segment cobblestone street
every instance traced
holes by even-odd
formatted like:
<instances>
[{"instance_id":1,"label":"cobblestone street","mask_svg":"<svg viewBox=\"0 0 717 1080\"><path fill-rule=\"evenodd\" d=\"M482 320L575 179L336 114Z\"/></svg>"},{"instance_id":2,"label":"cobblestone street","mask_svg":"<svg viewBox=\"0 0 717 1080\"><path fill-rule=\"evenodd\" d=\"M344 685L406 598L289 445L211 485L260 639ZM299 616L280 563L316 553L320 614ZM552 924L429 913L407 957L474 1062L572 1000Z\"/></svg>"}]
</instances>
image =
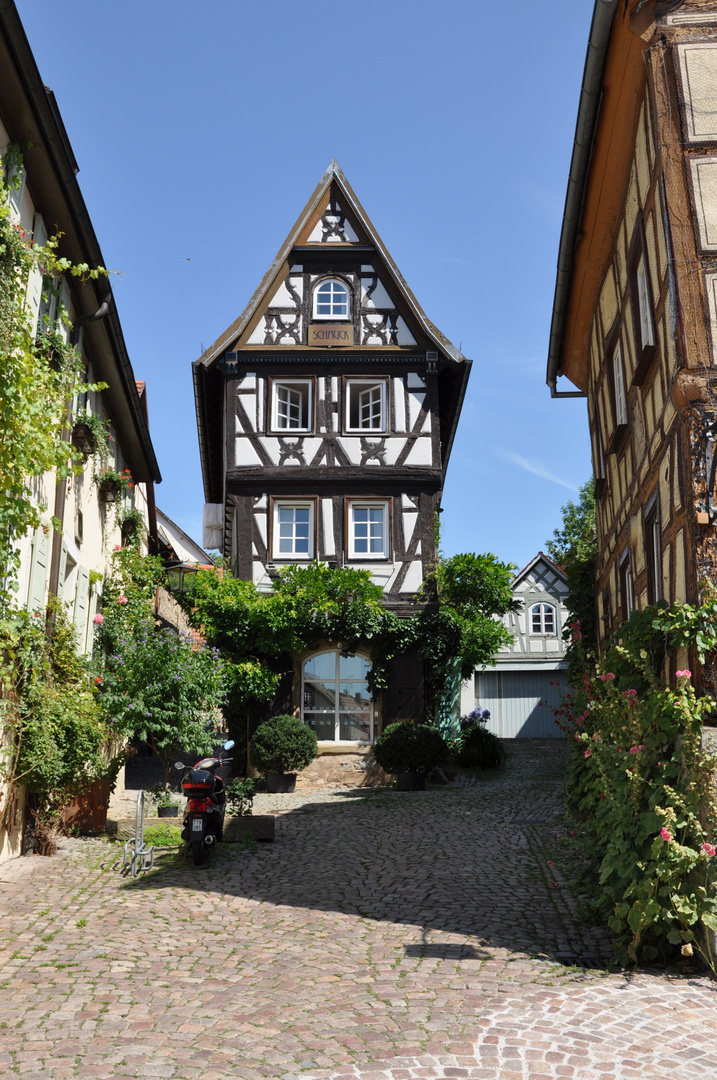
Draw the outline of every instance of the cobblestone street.
<instances>
[{"instance_id":1,"label":"cobblestone street","mask_svg":"<svg viewBox=\"0 0 717 1080\"><path fill-rule=\"evenodd\" d=\"M195 1080L314 1077L382 1080L418 1077L472 1077L494 1080L667 1078L682 1080L717 1076L717 1004L712 984L703 974L607 973L611 947L605 933L584 923L561 871L559 792L565 759L558 740L514 742L507 771L423 793L335 792L257 797L254 813L278 812L276 842L251 849L225 843L209 870L196 870L171 851L161 854L157 868L133 883L115 871L122 846L98 840L67 840L55 858L25 858L0 867L0 1076L32 1080L159 1078Z\"/></svg>"}]
</instances>

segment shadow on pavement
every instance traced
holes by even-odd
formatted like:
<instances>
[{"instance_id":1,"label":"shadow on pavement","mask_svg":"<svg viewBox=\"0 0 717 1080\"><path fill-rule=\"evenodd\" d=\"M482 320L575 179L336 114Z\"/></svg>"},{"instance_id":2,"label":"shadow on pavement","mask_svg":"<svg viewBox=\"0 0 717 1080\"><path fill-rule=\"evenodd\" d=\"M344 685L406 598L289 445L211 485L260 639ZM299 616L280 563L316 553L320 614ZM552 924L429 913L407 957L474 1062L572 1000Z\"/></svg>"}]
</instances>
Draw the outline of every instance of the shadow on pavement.
<instances>
[{"instance_id":1,"label":"shadow on pavement","mask_svg":"<svg viewBox=\"0 0 717 1080\"><path fill-rule=\"evenodd\" d=\"M606 931L588 925L578 914L578 901L556 877L556 835L561 831L563 764L555 740L530 740L530 745L513 747L508 769L479 783L429 790L423 793L400 793L389 790L338 793L333 798L299 804L278 816L276 842L251 851L222 846L214 853L211 868L199 871L177 858L129 887L145 891L169 887L241 897L251 901L421 927L422 943L407 942L405 955L481 959L483 945L556 958L562 963L604 967L612 952ZM464 940L446 942L445 935ZM439 939L426 941L427 933Z\"/></svg>"}]
</instances>

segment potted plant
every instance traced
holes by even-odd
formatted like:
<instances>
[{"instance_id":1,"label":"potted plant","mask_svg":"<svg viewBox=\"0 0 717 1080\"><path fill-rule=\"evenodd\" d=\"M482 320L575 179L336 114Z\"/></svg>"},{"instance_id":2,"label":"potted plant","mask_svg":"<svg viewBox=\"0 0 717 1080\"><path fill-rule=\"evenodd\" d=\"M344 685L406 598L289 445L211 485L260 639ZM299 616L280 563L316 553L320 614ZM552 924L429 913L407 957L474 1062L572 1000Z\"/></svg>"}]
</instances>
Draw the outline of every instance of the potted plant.
<instances>
[{"instance_id":1,"label":"potted plant","mask_svg":"<svg viewBox=\"0 0 717 1080\"><path fill-rule=\"evenodd\" d=\"M487 729L486 724L491 715L489 711L479 707L460 719L460 733L453 747L454 756L457 764L464 768L479 768L490 769L503 767L507 757L504 745L498 737Z\"/></svg>"},{"instance_id":2,"label":"potted plant","mask_svg":"<svg viewBox=\"0 0 717 1080\"><path fill-rule=\"evenodd\" d=\"M162 818L167 817L178 817L179 804L174 800L172 791L164 784L160 783L147 789L157 809L157 815Z\"/></svg>"},{"instance_id":3,"label":"potted plant","mask_svg":"<svg viewBox=\"0 0 717 1080\"><path fill-rule=\"evenodd\" d=\"M121 472L111 467L105 469L97 475L97 482L100 493L106 502L114 502L118 493L122 494L134 486L130 470L126 469Z\"/></svg>"},{"instance_id":4,"label":"potted plant","mask_svg":"<svg viewBox=\"0 0 717 1080\"><path fill-rule=\"evenodd\" d=\"M259 724L251 743L251 762L266 773L267 790L272 793L295 791L296 773L305 768L313 761L318 751L316 733L298 718L288 715L277 715Z\"/></svg>"},{"instance_id":5,"label":"potted plant","mask_svg":"<svg viewBox=\"0 0 717 1080\"><path fill-rule=\"evenodd\" d=\"M387 726L375 743L373 749L375 760L386 772L397 776L397 788L402 791L425 790L426 775L444 760L448 752L447 744L437 729L427 724L416 724L412 721L398 721Z\"/></svg>"},{"instance_id":6,"label":"potted plant","mask_svg":"<svg viewBox=\"0 0 717 1080\"><path fill-rule=\"evenodd\" d=\"M123 540L131 543L140 538L144 534L145 528L144 518L139 510L135 508L131 508L123 513L121 523L121 533Z\"/></svg>"}]
</instances>

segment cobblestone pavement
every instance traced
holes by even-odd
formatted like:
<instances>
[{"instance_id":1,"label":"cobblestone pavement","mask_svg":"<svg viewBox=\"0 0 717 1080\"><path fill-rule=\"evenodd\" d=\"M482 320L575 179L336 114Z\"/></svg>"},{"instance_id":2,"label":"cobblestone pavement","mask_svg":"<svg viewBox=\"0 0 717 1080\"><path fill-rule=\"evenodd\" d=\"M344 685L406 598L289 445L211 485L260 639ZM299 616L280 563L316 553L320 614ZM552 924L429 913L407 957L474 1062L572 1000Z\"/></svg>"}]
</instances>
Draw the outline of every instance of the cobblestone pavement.
<instances>
[{"instance_id":1,"label":"cobblestone pavement","mask_svg":"<svg viewBox=\"0 0 717 1080\"><path fill-rule=\"evenodd\" d=\"M561 871L559 800L563 758L558 741L514 743L507 772L423 793L343 792L259 797L254 812L277 812L277 841L253 850L225 843L209 870L196 870L171 851L160 855L158 867L133 884L114 870L119 847L97 840L68 840L54 859L26 858L0 867L0 1077L27 1080L166 1078L173 1080L240 1078L400 1080L416 1077L476 1077L485 1080L628 1080L694 1080L717 1076L717 1003L711 982L701 975L607 974L610 945L604 933L583 921Z\"/></svg>"}]
</instances>

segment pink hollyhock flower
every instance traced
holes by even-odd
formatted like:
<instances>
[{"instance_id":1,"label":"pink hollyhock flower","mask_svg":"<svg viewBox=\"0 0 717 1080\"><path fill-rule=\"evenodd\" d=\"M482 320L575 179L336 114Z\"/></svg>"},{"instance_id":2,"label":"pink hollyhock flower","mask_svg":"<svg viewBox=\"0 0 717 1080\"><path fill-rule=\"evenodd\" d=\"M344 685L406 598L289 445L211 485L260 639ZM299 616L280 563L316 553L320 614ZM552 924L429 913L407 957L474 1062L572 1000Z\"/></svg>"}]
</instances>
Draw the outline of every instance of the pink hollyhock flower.
<instances>
[{"instance_id":1,"label":"pink hollyhock flower","mask_svg":"<svg viewBox=\"0 0 717 1080\"><path fill-rule=\"evenodd\" d=\"M634 755L638 753L639 752L638 747L637 745L633 745L630 749L630 753Z\"/></svg>"},{"instance_id":2,"label":"pink hollyhock flower","mask_svg":"<svg viewBox=\"0 0 717 1080\"><path fill-rule=\"evenodd\" d=\"M668 842L672 840L672 836L670 832L664 827L660 830L660 836L664 841Z\"/></svg>"},{"instance_id":3,"label":"pink hollyhock flower","mask_svg":"<svg viewBox=\"0 0 717 1080\"><path fill-rule=\"evenodd\" d=\"M600 676L601 680L601 681L605 682L607 677L604 673Z\"/></svg>"},{"instance_id":4,"label":"pink hollyhock flower","mask_svg":"<svg viewBox=\"0 0 717 1080\"><path fill-rule=\"evenodd\" d=\"M554 865L552 861L548 860L546 863L547 866L551 867Z\"/></svg>"},{"instance_id":5,"label":"pink hollyhock flower","mask_svg":"<svg viewBox=\"0 0 717 1080\"><path fill-rule=\"evenodd\" d=\"M691 678L691 672L689 669L685 669L676 672L677 678Z\"/></svg>"},{"instance_id":6,"label":"pink hollyhock flower","mask_svg":"<svg viewBox=\"0 0 717 1080\"><path fill-rule=\"evenodd\" d=\"M116 552L121 550L121 545L119 544L115 544L113 550Z\"/></svg>"},{"instance_id":7,"label":"pink hollyhock flower","mask_svg":"<svg viewBox=\"0 0 717 1080\"><path fill-rule=\"evenodd\" d=\"M550 882L551 887L557 887L557 882L553 880L553 881Z\"/></svg>"},{"instance_id":8,"label":"pink hollyhock flower","mask_svg":"<svg viewBox=\"0 0 717 1080\"><path fill-rule=\"evenodd\" d=\"M592 756L592 750L589 748L586 750L584 755L586 759Z\"/></svg>"},{"instance_id":9,"label":"pink hollyhock flower","mask_svg":"<svg viewBox=\"0 0 717 1080\"><path fill-rule=\"evenodd\" d=\"M701 850L710 858L714 857L717 853L717 849L711 844L706 842L701 845Z\"/></svg>"},{"instance_id":10,"label":"pink hollyhock flower","mask_svg":"<svg viewBox=\"0 0 717 1080\"><path fill-rule=\"evenodd\" d=\"M574 736L576 740L580 741L580 737L579 733L576 732Z\"/></svg>"},{"instance_id":11,"label":"pink hollyhock flower","mask_svg":"<svg viewBox=\"0 0 717 1080\"><path fill-rule=\"evenodd\" d=\"M614 673L610 672L606 673L607 680L613 680L616 678L615 677Z\"/></svg>"},{"instance_id":12,"label":"pink hollyhock flower","mask_svg":"<svg viewBox=\"0 0 717 1080\"><path fill-rule=\"evenodd\" d=\"M96 613L93 619L94 624L101 625L104 620L104 616L100 613Z\"/></svg>"},{"instance_id":13,"label":"pink hollyhock flower","mask_svg":"<svg viewBox=\"0 0 717 1080\"><path fill-rule=\"evenodd\" d=\"M127 604L128 600L126 596L122 593L119 597L118 599L118 603L123 606Z\"/></svg>"},{"instance_id":14,"label":"pink hollyhock flower","mask_svg":"<svg viewBox=\"0 0 717 1080\"><path fill-rule=\"evenodd\" d=\"M576 722L579 727L582 727L583 725L583 719L579 717L580 718L577 718Z\"/></svg>"}]
</instances>

